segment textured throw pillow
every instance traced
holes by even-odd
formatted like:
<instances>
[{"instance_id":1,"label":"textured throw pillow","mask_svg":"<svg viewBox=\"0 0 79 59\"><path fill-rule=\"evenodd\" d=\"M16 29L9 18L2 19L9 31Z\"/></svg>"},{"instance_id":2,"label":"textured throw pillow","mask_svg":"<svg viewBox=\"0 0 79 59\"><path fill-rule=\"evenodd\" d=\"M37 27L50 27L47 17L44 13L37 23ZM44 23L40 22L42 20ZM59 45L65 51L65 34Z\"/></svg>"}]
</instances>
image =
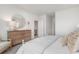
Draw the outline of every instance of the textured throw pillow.
<instances>
[{"instance_id":1,"label":"textured throw pillow","mask_svg":"<svg viewBox=\"0 0 79 59\"><path fill-rule=\"evenodd\" d=\"M79 52L79 37L78 37L75 44L74 49L75 52Z\"/></svg>"},{"instance_id":2,"label":"textured throw pillow","mask_svg":"<svg viewBox=\"0 0 79 59\"><path fill-rule=\"evenodd\" d=\"M74 33L69 34L68 38L67 45L68 48L70 53L75 53L77 49L79 41L78 43L79 38L78 40L79 34L79 32L72 32Z\"/></svg>"},{"instance_id":3,"label":"textured throw pillow","mask_svg":"<svg viewBox=\"0 0 79 59\"><path fill-rule=\"evenodd\" d=\"M72 38L74 37L69 36L68 39L67 46L70 53L75 53L75 47L76 39Z\"/></svg>"},{"instance_id":4,"label":"textured throw pillow","mask_svg":"<svg viewBox=\"0 0 79 59\"><path fill-rule=\"evenodd\" d=\"M60 42L62 46L67 46L67 36L64 36L59 39L61 39Z\"/></svg>"}]
</instances>

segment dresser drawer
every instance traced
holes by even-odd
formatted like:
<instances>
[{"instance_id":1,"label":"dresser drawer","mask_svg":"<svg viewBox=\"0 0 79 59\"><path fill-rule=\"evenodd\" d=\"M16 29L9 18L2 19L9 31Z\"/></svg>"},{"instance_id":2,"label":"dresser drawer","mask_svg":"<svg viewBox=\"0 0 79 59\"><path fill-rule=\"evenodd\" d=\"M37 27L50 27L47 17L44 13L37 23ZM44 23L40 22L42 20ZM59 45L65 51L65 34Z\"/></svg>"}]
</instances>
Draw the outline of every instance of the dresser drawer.
<instances>
[{"instance_id":1,"label":"dresser drawer","mask_svg":"<svg viewBox=\"0 0 79 59\"><path fill-rule=\"evenodd\" d=\"M19 30L15 31L8 31L8 39L12 39L10 40L12 43L12 45L14 45L18 44L22 42L22 40L27 41L31 40L31 30Z\"/></svg>"}]
</instances>

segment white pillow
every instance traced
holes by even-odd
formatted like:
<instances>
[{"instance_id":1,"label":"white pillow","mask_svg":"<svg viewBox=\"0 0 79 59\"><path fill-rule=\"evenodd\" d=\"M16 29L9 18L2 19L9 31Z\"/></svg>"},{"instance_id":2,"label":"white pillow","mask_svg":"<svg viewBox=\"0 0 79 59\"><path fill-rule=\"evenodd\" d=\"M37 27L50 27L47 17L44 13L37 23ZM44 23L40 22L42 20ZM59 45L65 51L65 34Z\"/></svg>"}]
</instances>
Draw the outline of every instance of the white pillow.
<instances>
[{"instance_id":1,"label":"white pillow","mask_svg":"<svg viewBox=\"0 0 79 59\"><path fill-rule=\"evenodd\" d=\"M67 37L65 36L61 36L63 37L60 37L57 39L61 45L62 47L67 46Z\"/></svg>"}]
</instances>

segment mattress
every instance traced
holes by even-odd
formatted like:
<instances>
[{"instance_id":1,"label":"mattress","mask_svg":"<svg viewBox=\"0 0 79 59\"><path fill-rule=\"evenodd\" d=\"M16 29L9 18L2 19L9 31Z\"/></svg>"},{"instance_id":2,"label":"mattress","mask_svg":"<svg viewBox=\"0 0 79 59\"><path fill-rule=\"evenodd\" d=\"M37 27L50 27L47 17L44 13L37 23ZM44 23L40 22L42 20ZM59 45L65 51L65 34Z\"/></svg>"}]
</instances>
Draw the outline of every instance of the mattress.
<instances>
[{"instance_id":1,"label":"mattress","mask_svg":"<svg viewBox=\"0 0 79 59\"><path fill-rule=\"evenodd\" d=\"M54 43L59 36L44 36L46 37L37 38L25 43L25 44L22 45L16 53L19 54L42 54L47 47L51 44Z\"/></svg>"}]
</instances>

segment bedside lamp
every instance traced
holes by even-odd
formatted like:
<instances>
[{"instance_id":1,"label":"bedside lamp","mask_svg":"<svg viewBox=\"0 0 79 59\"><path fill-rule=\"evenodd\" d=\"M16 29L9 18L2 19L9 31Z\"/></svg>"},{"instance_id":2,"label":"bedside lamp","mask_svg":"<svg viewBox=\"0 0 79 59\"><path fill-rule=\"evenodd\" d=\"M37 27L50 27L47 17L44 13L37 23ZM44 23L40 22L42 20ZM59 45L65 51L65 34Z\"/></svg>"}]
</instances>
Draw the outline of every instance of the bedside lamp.
<instances>
[{"instance_id":1,"label":"bedside lamp","mask_svg":"<svg viewBox=\"0 0 79 59\"><path fill-rule=\"evenodd\" d=\"M79 28L79 24L77 24L77 28Z\"/></svg>"},{"instance_id":2,"label":"bedside lamp","mask_svg":"<svg viewBox=\"0 0 79 59\"><path fill-rule=\"evenodd\" d=\"M75 29L75 31L78 31L79 33L79 25L78 23Z\"/></svg>"}]
</instances>

